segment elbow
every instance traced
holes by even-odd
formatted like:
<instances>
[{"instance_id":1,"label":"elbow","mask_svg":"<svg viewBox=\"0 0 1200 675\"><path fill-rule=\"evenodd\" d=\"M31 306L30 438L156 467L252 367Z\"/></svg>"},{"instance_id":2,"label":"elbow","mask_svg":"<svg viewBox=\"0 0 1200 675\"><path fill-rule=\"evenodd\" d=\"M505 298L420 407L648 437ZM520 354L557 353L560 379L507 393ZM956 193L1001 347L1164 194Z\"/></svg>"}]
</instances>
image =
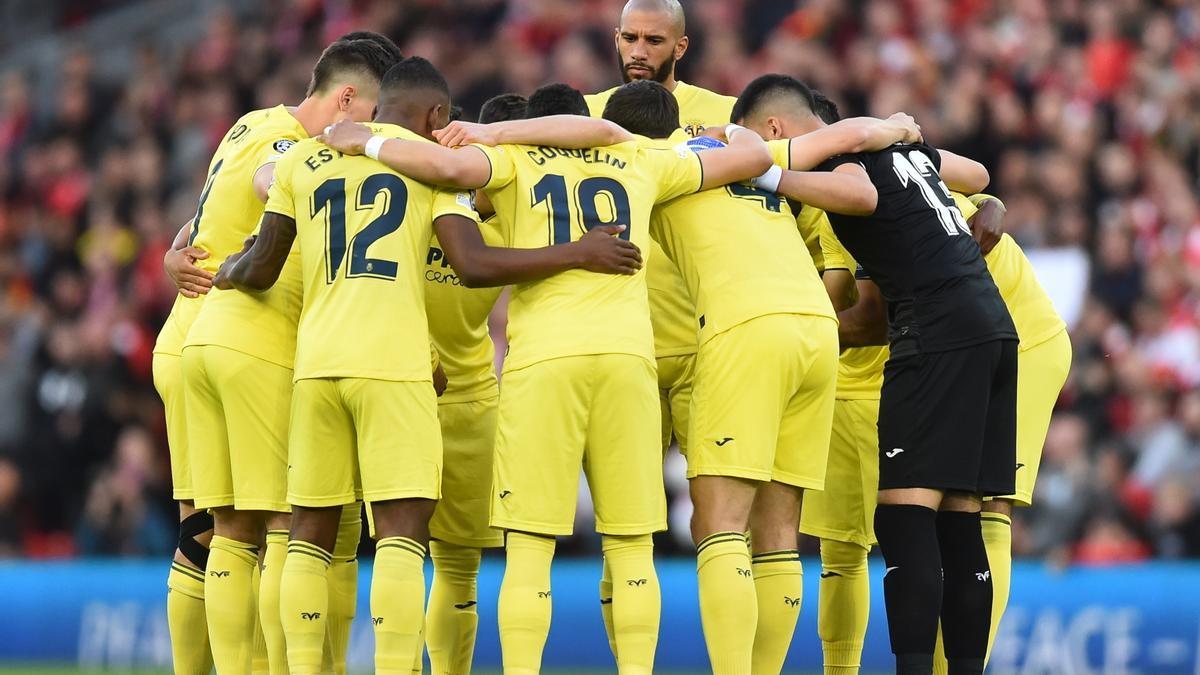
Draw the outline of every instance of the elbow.
<instances>
[{"instance_id":1,"label":"elbow","mask_svg":"<svg viewBox=\"0 0 1200 675\"><path fill-rule=\"evenodd\" d=\"M853 202L849 206L846 212L847 215L858 216L869 216L873 214L877 208L878 194L873 188L869 191L856 191Z\"/></svg>"},{"instance_id":2,"label":"elbow","mask_svg":"<svg viewBox=\"0 0 1200 675\"><path fill-rule=\"evenodd\" d=\"M978 164L977 167L973 167L972 176L972 189L970 194L975 194L984 191L990 183L990 174L986 168L982 164Z\"/></svg>"}]
</instances>

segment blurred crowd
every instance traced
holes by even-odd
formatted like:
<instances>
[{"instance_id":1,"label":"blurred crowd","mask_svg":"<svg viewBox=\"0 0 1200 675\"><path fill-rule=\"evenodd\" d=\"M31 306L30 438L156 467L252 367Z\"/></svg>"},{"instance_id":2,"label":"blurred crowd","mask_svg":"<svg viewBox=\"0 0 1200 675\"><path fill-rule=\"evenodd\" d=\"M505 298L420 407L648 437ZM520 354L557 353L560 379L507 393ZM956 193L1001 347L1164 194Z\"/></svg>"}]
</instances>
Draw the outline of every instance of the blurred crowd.
<instances>
[{"instance_id":1,"label":"blurred crowd","mask_svg":"<svg viewBox=\"0 0 1200 675\"><path fill-rule=\"evenodd\" d=\"M912 113L933 143L978 158L993 172L991 189L1008 205L1007 228L1034 260L1071 325L1076 359L1050 430L1033 508L1017 513L1016 553L1062 563L1107 564L1156 557L1200 557L1200 73L1200 9L1184 0L685 0L691 46L678 71L683 80L733 95L761 72L789 72L824 90L848 114ZM116 78L99 75L109 44L66 47L50 88L26 72L0 69L0 478L0 556L167 554L175 535L162 411L150 377L151 347L174 296L160 264L173 235L192 215L212 150L234 120L247 109L301 100L320 48L347 30L367 28L389 34L406 53L425 55L444 71L469 118L488 97L507 91L527 93L547 81L564 81L587 93L619 83L612 38L622 0L267 0L248 14L218 9L192 41L135 44L129 71ZM686 520L685 491L673 480L673 525Z\"/></svg>"}]
</instances>

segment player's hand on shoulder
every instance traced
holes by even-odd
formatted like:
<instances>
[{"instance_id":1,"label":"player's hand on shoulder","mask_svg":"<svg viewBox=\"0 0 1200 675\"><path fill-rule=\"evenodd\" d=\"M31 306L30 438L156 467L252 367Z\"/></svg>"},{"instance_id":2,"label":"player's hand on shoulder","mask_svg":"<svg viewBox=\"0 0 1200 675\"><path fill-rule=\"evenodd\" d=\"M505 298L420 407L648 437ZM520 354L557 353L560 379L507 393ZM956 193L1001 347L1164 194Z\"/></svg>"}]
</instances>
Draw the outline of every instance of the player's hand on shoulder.
<instances>
[{"instance_id":1,"label":"player's hand on shoulder","mask_svg":"<svg viewBox=\"0 0 1200 675\"><path fill-rule=\"evenodd\" d=\"M373 134L370 128L365 125L348 120L344 120L327 127L324 133L315 138L321 142L344 154L351 155L363 155L365 145Z\"/></svg>"},{"instance_id":2,"label":"player's hand on shoulder","mask_svg":"<svg viewBox=\"0 0 1200 675\"><path fill-rule=\"evenodd\" d=\"M916 143L921 142L923 138L921 128L912 116L902 112L898 112L889 117L889 120L899 124L906 129L905 143Z\"/></svg>"},{"instance_id":3,"label":"player's hand on shoulder","mask_svg":"<svg viewBox=\"0 0 1200 675\"><path fill-rule=\"evenodd\" d=\"M494 146L498 144L498 139L495 128L490 125L455 120L442 129L432 132L441 145L448 147L458 147L476 143L488 146Z\"/></svg>"},{"instance_id":4,"label":"player's hand on shoulder","mask_svg":"<svg viewBox=\"0 0 1200 675\"><path fill-rule=\"evenodd\" d=\"M1005 209L997 199L987 199L979 203L977 212L968 219L968 224L971 228L973 235L981 250L982 254L986 256L1000 240L1004 232L1002 225Z\"/></svg>"},{"instance_id":5,"label":"player's hand on shoulder","mask_svg":"<svg viewBox=\"0 0 1200 675\"><path fill-rule=\"evenodd\" d=\"M213 274L196 266L195 261L209 258L209 252L191 245L181 249L170 248L164 256L164 270L177 288L185 297L194 298L208 293L213 285Z\"/></svg>"},{"instance_id":6,"label":"player's hand on shoulder","mask_svg":"<svg viewBox=\"0 0 1200 675\"><path fill-rule=\"evenodd\" d=\"M588 271L600 273L632 275L642 268L642 260L638 246L617 236L627 228L622 225L602 225L591 229L571 245L576 248L579 257L578 266Z\"/></svg>"}]
</instances>

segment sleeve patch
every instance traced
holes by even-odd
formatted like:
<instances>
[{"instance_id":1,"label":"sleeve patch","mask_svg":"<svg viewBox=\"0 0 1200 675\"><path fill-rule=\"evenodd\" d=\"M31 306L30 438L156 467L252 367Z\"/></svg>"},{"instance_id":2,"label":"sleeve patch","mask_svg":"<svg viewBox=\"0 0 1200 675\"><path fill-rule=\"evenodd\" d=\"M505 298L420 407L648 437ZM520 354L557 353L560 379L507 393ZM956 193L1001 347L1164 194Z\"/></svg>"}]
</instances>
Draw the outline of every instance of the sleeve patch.
<instances>
[{"instance_id":1,"label":"sleeve patch","mask_svg":"<svg viewBox=\"0 0 1200 675\"><path fill-rule=\"evenodd\" d=\"M280 154L284 153L293 146L295 145L295 141L290 139L282 139L275 141L272 147L275 152Z\"/></svg>"}]
</instances>

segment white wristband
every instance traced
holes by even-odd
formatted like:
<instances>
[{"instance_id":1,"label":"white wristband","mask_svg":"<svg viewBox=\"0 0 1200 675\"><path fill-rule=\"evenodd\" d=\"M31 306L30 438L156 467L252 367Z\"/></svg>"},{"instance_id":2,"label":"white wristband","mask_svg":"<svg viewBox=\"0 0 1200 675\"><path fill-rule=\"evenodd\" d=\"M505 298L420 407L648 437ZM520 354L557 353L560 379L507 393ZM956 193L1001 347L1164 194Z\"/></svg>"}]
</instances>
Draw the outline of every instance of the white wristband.
<instances>
[{"instance_id":1,"label":"white wristband","mask_svg":"<svg viewBox=\"0 0 1200 675\"><path fill-rule=\"evenodd\" d=\"M368 157L375 160L379 160L379 154L384 144L389 139L386 137L377 135L373 135L365 144L363 154Z\"/></svg>"},{"instance_id":2,"label":"white wristband","mask_svg":"<svg viewBox=\"0 0 1200 675\"><path fill-rule=\"evenodd\" d=\"M735 131L740 130L745 130L745 127L740 125L731 123L725 127L725 135L727 140L731 140L733 135Z\"/></svg>"},{"instance_id":3,"label":"white wristband","mask_svg":"<svg viewBox=\"0 0 1200 675\"><path fill-rule=\"evenodd\" d=\"M773 193L777 191L783 175L783 169L777 165L773 165L764 173L750 181L756 187Z\"/></svg>"}]
</instances>

